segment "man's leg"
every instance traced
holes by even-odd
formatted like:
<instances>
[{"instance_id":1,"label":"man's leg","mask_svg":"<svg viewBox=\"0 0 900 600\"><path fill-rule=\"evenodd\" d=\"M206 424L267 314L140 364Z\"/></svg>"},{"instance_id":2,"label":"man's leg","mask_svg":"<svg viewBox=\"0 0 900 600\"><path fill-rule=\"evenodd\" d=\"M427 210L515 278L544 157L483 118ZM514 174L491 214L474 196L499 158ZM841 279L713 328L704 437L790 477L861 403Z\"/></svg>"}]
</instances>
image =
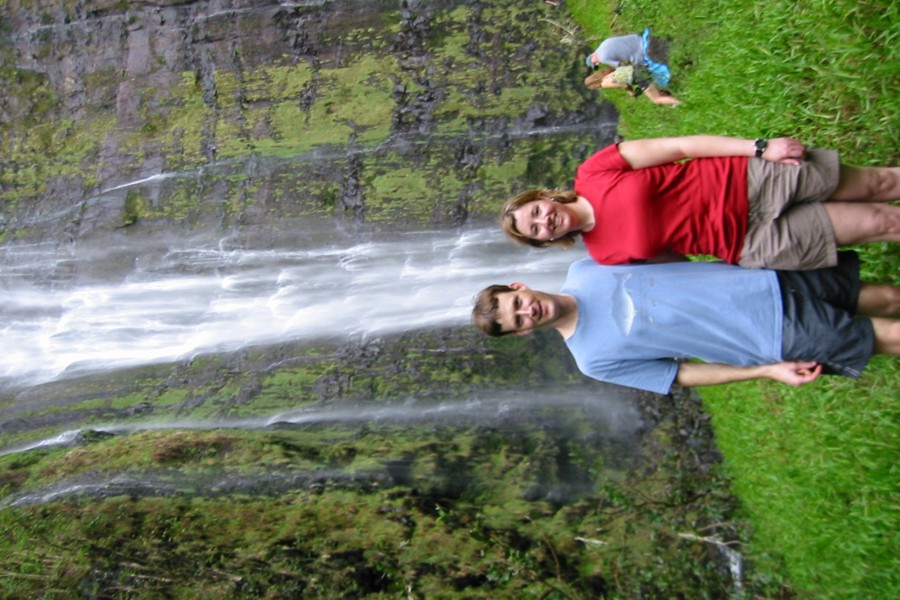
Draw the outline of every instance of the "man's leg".
<instances>
[{"instance_id":1,"label":"man's leg","mask_svg":"<svg viewBox=\"0 0 900 600\"><path fill-rule=\"evenodd\" d=\"M888 202L900 199L900 167L859 167L841 164L840 168L839 183L828 201L847 202Z\"/></svg>"},{"instance_id":2,"label":"man's leg","mask_svg":"<svg viewBox=\"0 0 900 600\"><path fill-rule=\"evenodd\" d=\"M824 373L836 373L851 377L858 377L865 367L876 346L873 318L858 314L861 298L869 309L884 309L884 298L876 292L884 290L868 290L863 294L859 274L859 258L854 252L840 252L838 256L838 264L834 267L802 271L777 271L783 310L782 360L814 360L825 366Z\"/></svg>"},{"instance_id":3,"label":"man's leg","mask_svg":"<svg viewBox=\"0 0 900 600\"><path fill-rule=\"evenodd\" d=\"M835 238L838 246L886 241L891 242L900 242L900 206L887 204L838 202L827 201L822 204L830 220L835 234Z\"/></svg>"},{"instance_id":4,"label":"man's leg","mask_svg":"<svg viewBox=\"0 0 900 600\"><path fill-rule=\"evenodd\" d=\"M858 299L857 314L872 317L878 317L894 319L900 318L900 286L863 283L861 286Z\"/></svg>"},{"instance_id":5,"label":"man's leg","mask_svg":"<svg viewBox=\"0 0 900 600\"><path fill-rule=\"evenodd\" d=\"M879 354L887 354L896 356L900 356L900 320L879 318L871 318L875 336L875 342L874 353Z\"/></svg>"}]
</instances>

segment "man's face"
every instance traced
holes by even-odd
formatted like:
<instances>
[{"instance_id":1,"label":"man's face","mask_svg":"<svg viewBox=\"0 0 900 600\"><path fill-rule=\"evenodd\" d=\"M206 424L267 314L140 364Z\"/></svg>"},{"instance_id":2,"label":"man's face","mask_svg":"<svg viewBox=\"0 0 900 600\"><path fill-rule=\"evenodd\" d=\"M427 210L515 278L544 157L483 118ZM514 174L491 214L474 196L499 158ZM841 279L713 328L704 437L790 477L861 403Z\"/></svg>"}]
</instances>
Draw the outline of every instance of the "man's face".
<instances>
[{"instance_id":1,"label":"man's face","mask_svg":"<svg viewBox=\"0 0 900 600\"><path fill-rule=\"evenodd\" d=\"M521 235L537 241L551 241L559 238L579 228L578 218L566 204L557 203L545 198L541 198L523 205L512 212L516 231Z\"/></svg>"},{"instance_id":2,"label":"man's face","mask_svg":"<svg viewBox=\"0 0 900 600\"><path fill-rule=\"evenodd\" d=\"M549 294L531 289L521 283L515 283L510 285L515 291L499 293L496 297L498 304L497 319L503 331L519 335L525 334L534 329L551 325L556 321L559 316L560 307L555 297Z\"/></svg>"}]
</instances>

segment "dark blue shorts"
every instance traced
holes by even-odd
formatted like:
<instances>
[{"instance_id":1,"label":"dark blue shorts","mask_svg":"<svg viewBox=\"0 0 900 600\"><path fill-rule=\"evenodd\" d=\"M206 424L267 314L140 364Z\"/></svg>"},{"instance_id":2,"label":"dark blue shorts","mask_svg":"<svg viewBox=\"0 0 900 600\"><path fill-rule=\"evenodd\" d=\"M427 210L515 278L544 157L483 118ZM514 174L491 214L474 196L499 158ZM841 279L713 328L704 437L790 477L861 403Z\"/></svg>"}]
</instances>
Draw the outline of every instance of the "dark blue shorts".
<instances>
[{"instance_id":1,"label":"dark blue shorts","mask_svg":"<svg viewBox=\"0 0 900 600\"><path fill-rule=\"evenodd\" d=\"M784 314L782 356L785 361L816 361L823 365L823 372L857 378L862 372L874 349L874 329L870 319L855 315L861 284L859 276L859 259L855 252L839 252L837 266L805 271L778 271Z\"/></svg>"}]
</instances>

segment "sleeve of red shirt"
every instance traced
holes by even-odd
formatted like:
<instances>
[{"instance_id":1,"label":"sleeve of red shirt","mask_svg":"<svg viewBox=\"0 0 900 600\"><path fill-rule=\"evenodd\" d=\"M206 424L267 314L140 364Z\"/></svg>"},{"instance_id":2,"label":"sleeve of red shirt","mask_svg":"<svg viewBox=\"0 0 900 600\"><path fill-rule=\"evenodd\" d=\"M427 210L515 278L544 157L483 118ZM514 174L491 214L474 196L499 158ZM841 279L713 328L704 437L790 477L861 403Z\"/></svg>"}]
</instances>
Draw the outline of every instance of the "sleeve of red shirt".
<instances>
[{"instance_id":1,"label":"sleeve of red shirt","mask_svg":"<svg viewBox=\"0 0 900 600\"><path fill-rule=\"evenodd\" d=\"M632 170L630 165L626 162L619 152L617 144L612 144L595 153L581 164L576 171L576 189L579 178L584 177L589 177L592 173L604 171L621 171Z\"/></svg>"}]
</instances>

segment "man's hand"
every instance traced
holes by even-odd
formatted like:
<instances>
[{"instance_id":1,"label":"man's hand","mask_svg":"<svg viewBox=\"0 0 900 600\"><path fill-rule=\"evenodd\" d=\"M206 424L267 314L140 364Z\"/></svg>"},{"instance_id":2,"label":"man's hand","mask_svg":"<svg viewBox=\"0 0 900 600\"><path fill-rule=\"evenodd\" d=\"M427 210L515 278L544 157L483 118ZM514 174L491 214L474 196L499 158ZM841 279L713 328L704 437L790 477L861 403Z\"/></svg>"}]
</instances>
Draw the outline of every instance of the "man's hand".
<instances>
[{"instance_id":1,"label":"man's hand","mask_svg":"<svg viewBox=\"0 0 900 600\"><path fill-rule=\"evenodd\" d=\"M801 142L793 138L787 137L769 139L767 149L762 153L762 158L774 162L778 162L791 165L799 166L805 157L806 148Z\"/></svg>"},{"instance_id":2,"label":"man's hand","mask_svg":"<svg viewBox=\"0 0 900 600\"><path fill-rule=\"evenodd\" d=\"M694 386L713 385L764 378L768 378L791 385L798 386L815 380L821 373L822 367L813 361L796 361L744 367L715 363L689 362L680 362L676 378L676 382L684 386Z\"/></svg>"},{"instance_id":3,"label":"man's hand","mask_svg":"<svg viewBox=\"0 0 900 600\"><path fill-rule=\"evenodd\" d=\"M767 366L767 370L765 376L774 380L794 386L799 386L816 380L822 372L822 365L812 361L792 361L772 364Z\"/></svg>"}]
</instances>

